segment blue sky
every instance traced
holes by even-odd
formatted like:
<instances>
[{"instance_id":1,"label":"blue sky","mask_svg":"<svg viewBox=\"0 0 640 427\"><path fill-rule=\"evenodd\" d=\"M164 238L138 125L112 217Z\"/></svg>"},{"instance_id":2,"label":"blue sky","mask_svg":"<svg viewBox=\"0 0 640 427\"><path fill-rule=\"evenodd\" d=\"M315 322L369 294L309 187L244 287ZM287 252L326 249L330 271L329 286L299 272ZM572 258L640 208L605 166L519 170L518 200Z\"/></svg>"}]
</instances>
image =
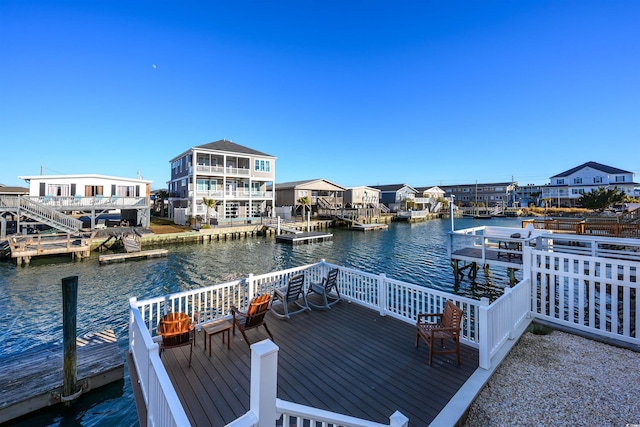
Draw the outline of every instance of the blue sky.
<instances>
[{"instance_id":1,"label":"blue sky","mask_svg":"<svg viewBox=\"0 0 640 427\"><path fill-rule=\"evenodd\" d=\"M0 184L25 186L19 175L56 174L93 173L150 179L154 188L163 188L170 175L170 159L191 147L224 138L276 156L276 182L323 178L344 186L406 183L415 186L515 180L522 185L547 183L550 176L591 160L640 174L640 1L328 1L70 1L4 0L0 2Z\"/></svg>"}]
</instances>

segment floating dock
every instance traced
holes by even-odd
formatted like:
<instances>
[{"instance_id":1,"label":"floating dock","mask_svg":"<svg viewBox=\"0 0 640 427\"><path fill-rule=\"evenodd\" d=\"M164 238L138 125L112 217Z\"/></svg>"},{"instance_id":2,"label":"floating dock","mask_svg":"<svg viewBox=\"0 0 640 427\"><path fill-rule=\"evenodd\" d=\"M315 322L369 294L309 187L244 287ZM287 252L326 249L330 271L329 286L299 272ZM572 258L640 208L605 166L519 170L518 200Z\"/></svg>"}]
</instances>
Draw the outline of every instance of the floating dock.
<instances>
[{"instance_id":1,"label":"floating dock","mask_svg":"<svg viewBox=\"0 0 640 427\"><path fill-rule=\"evenodd\" d=\"M332 240L333 234L324 233L320 232L304 232L306 233L288 234L283 234L275 236L276 242L281 243L288 243L294 245L311 243Z\"/></svg>"},{"instance_id":2,"label":"floating dock","mask_svg":"<svg viewBox=\"0 0 640 427\"><path fill-rule=\"evenodd\" d=\"M153 258L164 257L168 255L168 250L164 249L154 249L145 251L111 254L99 255L99 260L100 264L105 264L119 262L124 262L127 260L132 259L147 258L145 259Z\"/></svg>"},{"instance_id":3,"label":"floating dock","mask_svg":"<svg viewBox=\"0 0 640 427\"><path fill-rule=\"evenodd\" d=\"M360 224L359 223L352 225L351 228L353 230L365 231L376 230L388 229L388 225L386 224L373 223L371 224Z\"/></svg>"},{"instance_id":4,"label":"floating dock","mask_svg":"<svg viewBox=\"0 0 640 427\"><path fill-rule=\"evenodd\" d=\"M0 359L0 364L4 367L0 372L0 424L43 408L63 402L63 346L59 344L47 344ZM81 389L83 394L100 387L124 378L124 362L113 331L109 330L76 338L77 354L77 384Z\"/></svg>"}]
</instances>

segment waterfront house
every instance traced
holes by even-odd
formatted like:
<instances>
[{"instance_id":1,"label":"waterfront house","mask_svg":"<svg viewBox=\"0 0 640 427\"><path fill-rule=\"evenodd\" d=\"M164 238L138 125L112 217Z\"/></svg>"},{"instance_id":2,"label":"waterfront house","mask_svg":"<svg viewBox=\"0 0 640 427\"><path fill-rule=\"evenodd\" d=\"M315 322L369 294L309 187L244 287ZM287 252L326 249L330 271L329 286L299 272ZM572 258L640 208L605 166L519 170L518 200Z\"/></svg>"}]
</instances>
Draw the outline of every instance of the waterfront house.
<instances>
[{"instance_id":1,"label":"waterfront house","mask_svg":"<svg viewBox=\"0 0 640 427\"><path fill-rule=\"evenodd\" d=\"M442 203L446 192L436 185L432 187L416 187L417 193L414 201L416 206L415 208L419 210L425 210L429 212L438 212L445 208Z\"/></svg>"},{"instance_id":2,"label":"waterfront house","mask_svg":"<svg viewBox=\"0 0 640 427\"><path fill-rule=\"evenodd\" d=\"M574 207L582 195L598 188L611 189L616 188L620 191L624 191L626 195L634 197L636 194L636 188L639 184L634 181L636 175L632 172L590 161L560 173L551 177L549 185L543 188L542 199L548 199L557 207Z\"/></svg>"},{"instance_id":3,"label":"waterfront house","mask_svg":"<svg viewBox=\"0 0 640 427\"><path fill-rule=\"evenodd\" d=\"M486 207L506 207L512 205L515 200L516 194L517 182L497 182L495 183L477 183L469 184L441 185L440 188L450 195L454 195L456 205L462 207L476 206L481 204Z\"/></svg>"},{"instance_id":4,"label":"waterfront house","mask_svg":"<svg viewBox=\"0 0 640 427\"><path fill-rule=\"evenodd\" d=\"M33 217L36 210L49 213L32 220L37 221L42 221L55 228L59 225L63 231L71 231L53 219L54 212L65 215L77 215L86 214L90 220L90 228L94 230L97 216L110 212L119 214L120 218L131 225L139 225L148 228L150 221L150 208L149 201L151 180L145 180L140 177L134 178L119 177L94 174L73 174L68 175L45 175L23 176L18 177L29 183L29 193L28 198L23 198L22 214ZM37 209L29 209L24 203L36 204Z\"/></svg>"},{"instance_id":5,"label":"waterfront house","mask_svg":"<svg viewBox=\"0 0 640 427\"><path fill-rule=\"evenodd\" d=\"M345 207L350 208L375 208L379 207L380 199L380 190L372 187L364 186L349 187L344 193L344 199Z\"/></svg>"},{"instance_id":6,"label":"waterfront house","mask_svg":"<svg viewBox=\"0 0 640 427\"><path fill-rule=\"evenodd\" d=\"M408 209L407 204L411 205L415 198L418 191L414 188L406 184L391 184L389 185L375 185L370 187L380 190L380 202L389 208L390 211L395 212Z\"/></svg>"},{"instance_id":7,"label":"waterfront house","mask_svg":"<svg viewBox=\"0 0 640 427\"><path fill-rule=\"evenodd\" d=\"M192 147L171 159L171 179L169 183L169 215L176 223L185 224L191 217L202 222L207 218L219 220L238 218L248 219L265 215L275 204L274 191L268 191L267 187L275 182L276 166L276 157L223 139L202 145ZM214 209L208 209L202 198L213 199L216 204Z\"/></svg>"},{"instance_id":8,"label":"waterfront house","mask_svg":"<svg viewBox=\"0 0 640 427\"><path fill-rule=\"evenodd\" d=\"M275 185L275 192L276 206L280 207L289 206L293 207L293 215L299 215L303 213L303 209L307 211L309 210L316 215L319 209L338 209L344 207L344 194L346 188L325 179L313 179L300 181L279 183ZM310 204L304 207L300 202L300 199L307 197Z\"/></svg>"}]
</instances>

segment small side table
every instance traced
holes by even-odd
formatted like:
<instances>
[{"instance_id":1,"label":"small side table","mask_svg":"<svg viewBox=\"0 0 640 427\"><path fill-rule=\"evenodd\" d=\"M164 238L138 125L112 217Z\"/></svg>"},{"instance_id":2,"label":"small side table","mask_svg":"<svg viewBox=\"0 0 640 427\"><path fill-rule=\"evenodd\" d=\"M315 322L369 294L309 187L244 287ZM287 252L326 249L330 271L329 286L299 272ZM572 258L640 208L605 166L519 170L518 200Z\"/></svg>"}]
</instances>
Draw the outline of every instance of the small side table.
<instances>
[{"instance_id":1,"label":"small side table","mask_svg":"<svg viewBox=\"0 0 640 427\"><path fill-rule=\"evenodd\" d=\"M225 341L225 331L226 333L227 346L230 350L230 331L232 327L232 323L226 319L220 319L212 322L209 322L202 325L203 336L204 340L204 346L206 351L207 347L207 337L209 344L209 357L211 357L211 340L212 336L217 334L222 333L222 338L223 344Z\"/></svg>"}]
</instances>

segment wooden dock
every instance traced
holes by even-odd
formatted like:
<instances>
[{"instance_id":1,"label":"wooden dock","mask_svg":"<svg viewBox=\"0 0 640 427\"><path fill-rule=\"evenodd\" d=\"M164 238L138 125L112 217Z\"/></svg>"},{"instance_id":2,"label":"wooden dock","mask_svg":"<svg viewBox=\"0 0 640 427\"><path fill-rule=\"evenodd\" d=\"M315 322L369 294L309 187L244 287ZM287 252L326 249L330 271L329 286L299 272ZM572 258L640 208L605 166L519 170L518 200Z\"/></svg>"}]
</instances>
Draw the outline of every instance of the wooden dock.
<instances>
[{"instance_id":1,"label":"wooden dock","mask_svg":"<svg viewBox=\"0 0 640 427\"><path fill-rule=\"evenodd\" d=\"M32 257L36 256L65 254L70 253L72 256L80 259L89 257L90 255L92 241L95 235L95 231L91 233L82 233L78 235L64 234L39 234L13 237L8 240L11 250L11 257L16 259L18 265L25 264L29 264Z\"/></svg>"},{"instance_id":2,"label":"wooden dock","mask_svg":"<svg viewBox=\"0 0 640 427\"><path fill-rule=\"evenodd\" d=\"M281 243L288 243L293 245L304 244L319 242L325 241L333 239L333 234L318 232L303 232L305 233L289 234L284 234L276 235L276 242Z\"/></svg>"},{"instance_id":3,"label":"wooden dock","mask_svg":"<svg viewBox=\"0 0 640 427\"><path fill-rule=\"evenodd\" d=\"M63 402L63 346L59 344L46 344L27 351L1 358L0 363L4 368L0 371L0 389L2 393L0 399L0 424L37 410ZM76 338L77 354L77 384L81 389L83 394L100 387L124 378L124 362L113 331L109 330Z\"/></svg>"},{"instance_id":4,"label":"wooden dock","mask_svg":"<svg viewBox=\"0 0 640 427\"><path fill-rule=\"evenodd\" d=\"M143 251L100 255L99 260L100 264L105 264L119 262L125 262L126 260L144 258L148 259L153 258L164 257L168 255L168 250L164 249L153 249Z\"/></svg>"},{"instance_id":5,"label":"wooden dock","mask_svg":"<svg viewBox=\"0 0 640 427\"><path fill-rule=\"evenodd\" d=\"M373 223L371 224L359 224L359 223L351 226L352 231L353 230L364 231L377 230L388 229L388 225L386 224Z\"/></svg>"}]
</instances>

